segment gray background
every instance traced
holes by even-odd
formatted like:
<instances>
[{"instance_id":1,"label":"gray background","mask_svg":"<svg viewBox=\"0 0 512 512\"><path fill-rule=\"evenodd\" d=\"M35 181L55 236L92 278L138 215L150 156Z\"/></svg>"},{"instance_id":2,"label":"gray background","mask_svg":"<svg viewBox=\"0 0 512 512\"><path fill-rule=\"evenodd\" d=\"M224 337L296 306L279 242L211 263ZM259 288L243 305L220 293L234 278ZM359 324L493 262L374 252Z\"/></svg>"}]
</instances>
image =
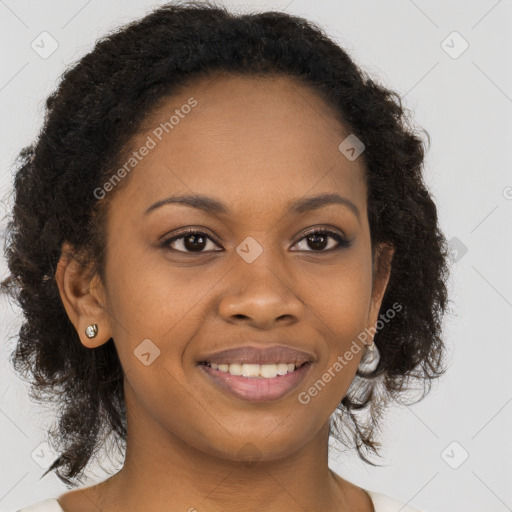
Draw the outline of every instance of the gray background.
<instances>
[{"instance_id":1,"label":"gray background","mask_svg":"<svg viewBox=\"0 0 512 512\"><path fill-rule=\"evenodd\" d=\"M438 205L441 227L457 252L453 254L453 272L450 289L455 311L445 320L445 336L449 349L450 369L425 400L411 407L393 407L387 415L383 431L383 468L372 468L359 461L352 452L331 458L331 467L351 481L370 490L382 492L429 512L512 511L512 405L510 320L512 316L512 275L508 269L511 261L512 179L510 150L512 131L512 78L511 51L512 3L508 1L451 1L277 0L264 2L226 3L247 10L275 9L301 15L321 24L372 76L400 93L418 124L428 131L433 142L426 159L426 180ZM116 27L141 16L160 3L146 0L115 1L85 0L52 1L0 0L0 107L1 111L0 192L2 198L11 185L11 167L18 150L32 140L41 126L44 102L65 67L89 51L97 38ZM20 312L0 297L0 511L9 511L67 490L54 474L38 480L53 456L45 442L46 429L55 422L54 411L31 404L26 384L13 374L7 359L14 345L6 336L15 334L20 324ZM45 30L59 43L56 51L44 60L30 45ZM89 484L105 479L106 473L95 467ZM470 46L459 56L463 40L453 35L442 43L455 30ZM0 261L1 276L6 274L4 259Z\"/></svg>"}]
</instances>

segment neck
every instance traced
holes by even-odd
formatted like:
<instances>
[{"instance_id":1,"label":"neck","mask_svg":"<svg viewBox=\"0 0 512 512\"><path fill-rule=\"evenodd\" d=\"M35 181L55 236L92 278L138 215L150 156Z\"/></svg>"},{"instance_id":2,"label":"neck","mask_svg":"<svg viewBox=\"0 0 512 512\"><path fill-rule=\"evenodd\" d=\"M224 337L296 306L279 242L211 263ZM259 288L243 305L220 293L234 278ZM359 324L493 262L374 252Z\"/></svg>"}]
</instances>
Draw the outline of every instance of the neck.
<instances>
[{"instance_id":1,"label":"neck","mask_svg":"<svg viewBox=\"0 0 512 512\"><path fill-rule=\"evenodd\" d=\"M134 397L130 386L126 382L127 424L128 430L125 461L122 469L115 475L97 486L98 498L101 502L102 508L114 512L122 510L168 511L175 510L199 512L261 511L263 503L265 511L295 511L300 510L349 511L354 495L353 486L328 469L328 444L329 428L327 422L308 442L293 453L273 460L238 461L213 455L197 449L162 427L154 418L146 414L129 415Z\"/></svg>"}]
</instances>

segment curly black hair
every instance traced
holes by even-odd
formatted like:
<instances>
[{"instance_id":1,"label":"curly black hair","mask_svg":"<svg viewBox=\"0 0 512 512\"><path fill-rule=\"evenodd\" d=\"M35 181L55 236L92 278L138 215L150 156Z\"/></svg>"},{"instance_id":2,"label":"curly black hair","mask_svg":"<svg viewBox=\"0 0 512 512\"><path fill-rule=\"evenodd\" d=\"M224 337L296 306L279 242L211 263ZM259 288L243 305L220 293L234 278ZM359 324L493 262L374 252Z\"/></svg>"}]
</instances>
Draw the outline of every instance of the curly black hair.
<instances>
[{"instance_id":1,"label":"curly black hair","mask_svg":"<svg viewBox=\"0 0 512 512\"><path fill-rule=\"evenodd\" d=\"M13 206L8 223L5 250L10 274L1 282L1 293L6 293L22 308L24 319L10 361L18 375L30 380L30 397L41 402L55 401L59 406L58 427L48 432L60 455L44 474L53 470L67 486L76 486L88 463L111 434L123 446L127 432L123 384L123 371L112 339L93 350L84 347L63 306L54 275L64 241L86 255L83 264L91 264L103 279L106 241L105 218L113 192L99 201L94 193L125 160L132 138L140 132L145 117L169 96L196 79L223 72L247 76L288 76L310 87L327 102L345 127L366 145L363 155L372 250L381 242L391 243L395 249L390 277L380 310L389 310L398 304L403 308L376 333L374 340L382 357L372 373L356 375L358 394L352 394L353 385L331 418L330 431L347 446L353 442L361 459L376 466L366 455L370 452L380 457L376 433L382 409L393 400L404 402L410 384L421 382L424 396L430 391L431 381L445 373L445 346L441 336L443 315L447 309L448 253L446 240L438 225L437 209L421 175L426 147L399 95L378 83L315 23L282 12L234 13L215 2L169 2L97 40L95 48L64 72L54 92L47 98L44 123L36 141L21 150L15 163Z\"/></svg>"}]
</instances>

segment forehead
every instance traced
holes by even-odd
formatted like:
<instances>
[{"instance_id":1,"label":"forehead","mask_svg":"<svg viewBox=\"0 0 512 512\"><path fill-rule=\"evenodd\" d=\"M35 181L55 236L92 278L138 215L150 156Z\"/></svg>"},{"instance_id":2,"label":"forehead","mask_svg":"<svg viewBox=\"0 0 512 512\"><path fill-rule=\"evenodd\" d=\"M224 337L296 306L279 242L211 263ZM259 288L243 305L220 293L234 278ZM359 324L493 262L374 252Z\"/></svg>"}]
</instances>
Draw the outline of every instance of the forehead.
<instances>
[{"instance_id":1,"label":"forehead","mask_svg":"<svg viewBox=\"0 0 512 512\"><path fill-rule=\"evenodd\" d=\"M336 191L342 193L363 208L365 204L364 162L362 157L350 162L337 148L350 133L327 104L313 89L285 76L267 77L254 77L218 74L191 83L175 94L160 101L159 105L144 121L143 128L133 141L132 149L136 151L144 146L151 147L133 168L126 192L120 195L134 207L147 208L148 204L176 192L206 194L224 198L231 206L260 205L266 212L280 197L284 201L314 193Z\"/></svg>"}]
</instances>

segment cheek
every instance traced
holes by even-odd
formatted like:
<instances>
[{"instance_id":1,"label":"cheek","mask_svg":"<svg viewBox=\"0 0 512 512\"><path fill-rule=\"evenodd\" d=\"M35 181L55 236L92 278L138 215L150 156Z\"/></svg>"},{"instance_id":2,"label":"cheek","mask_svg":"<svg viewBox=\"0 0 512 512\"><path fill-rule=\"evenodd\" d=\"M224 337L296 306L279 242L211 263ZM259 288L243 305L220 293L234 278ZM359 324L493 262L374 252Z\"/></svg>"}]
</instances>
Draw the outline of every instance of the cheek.
<instances>
[{"instance_id":1,"label":"cheek","mask_svg":"<svg viewBox=\"0 0 512 512\"><path fill-rule=\"evenodd\" d=\"M343 260L342 264L331 267L327 274L316 275L315 281L309 284L314 293L310 293L309 303L314 305L315 313L324 326L325 339L330 339L334 337L336 341L333 346L342 350L348 339L356 336L365 329L371 302L371 268L370 260L366 261L365 255L355 251L350 256Z\"/></svg>"},{"instance_id":2,"label":"cheek","mask_svg":"<svg viewBox=\"0 0 512 512\"><path fill-rule=\"evenodd\" d=\"M323 406L332 411L344 397L354 377L364 350L363 344L371 301L371 272L370 259L365 263L364 255L349 258L327 277L318 280L315 293L310 302L315 314L313 316L318 323L318 328L322 333L324 342L321 351L321 363L318 367L314 389L307 390L306 401L310 398L323 403Z\"/></svg>"},{"instance_id":3,"label":"cheek","mask_svg":"<svg viewBox=\"0 0 512 512\"><path fill-rule=\"evenodd\" d=\"M185 325L191 326L191 320L198 314L208 297L208 290L213 287L214 281L210 282L207 273L193 272L186 268L173 267L163 256L157 260L143 253L130 255L130 258L124 258L122 266L111 266L109 277L109 294L112 313L121 325L120 336L126 336L127 332L134 342L138 339L153 338L164 344L169 339L178 339L176 333Z\"/></svg>"},{"instance_id":4,"label":"cheek","mask_svg":"<svg viewBox=\"0 0 512 512\"><path fill-rule=\"evenodd\" d=\"M216 280L210 281L208 276L196 274L196 279L190 279L190 273L185 269L170 269L168 264L145 265L143 256L124 260L122 266L112 266L109 270L109 306L112 319L111 324L112 334L123 370L133 381L133 386L142 402L155 400L151 407L156 407L162 403L169 405L174 404L180 411L187 406L179 400L187 395L182 388L186 379L183 356L190 341L195 339L204 322L205 314L205 307L208 303L208 291L214 287Z\"/></svg>"},{"instance_id":5,"label":"cheek","mask_svg":"<svg viewBox=\"0 0 512 512\"><path fill-rule=\"evenodd\" d=\"M155 421L188 442L205 437L201 427L205 422L205 407L209 405L189 389L187 368L182 359L190 340L194 339L203 322L209 291L214 284L203 278L192 280L186 270L174 269L170 271L168 265L144 265L137 257L116 268L112 268L109 280L112 312L115 316L112 327L114 341L125 375L125 392L127 411L142 411L147 421Z\"/></svg>"}]
</instances>

